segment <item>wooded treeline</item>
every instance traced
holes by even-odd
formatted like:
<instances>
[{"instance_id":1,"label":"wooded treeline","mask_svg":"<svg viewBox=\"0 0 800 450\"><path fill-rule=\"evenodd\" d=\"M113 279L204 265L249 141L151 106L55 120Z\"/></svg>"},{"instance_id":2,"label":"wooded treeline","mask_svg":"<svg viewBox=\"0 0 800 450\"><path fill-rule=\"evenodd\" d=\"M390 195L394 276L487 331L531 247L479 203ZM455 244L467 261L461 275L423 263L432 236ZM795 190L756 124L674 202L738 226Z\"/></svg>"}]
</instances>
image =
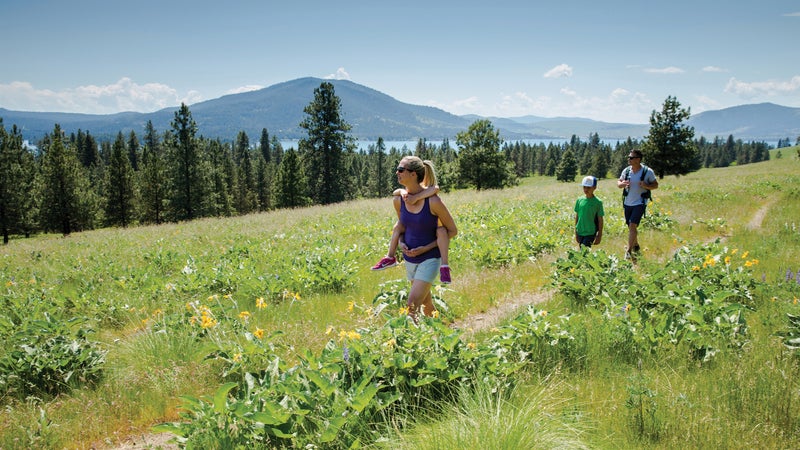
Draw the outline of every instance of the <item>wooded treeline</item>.
<instances>
[{"instance_id":1,"label":"wooded treeline","mask_svg":"<svg viewBox=\"0 0 800 450\"><path fill-rule=\"evenodd\" d=\"M299 125L309 133L296 148L283 149L278 139L264 128L254 144L242 130L234 142L203 138L187 105L180 105L169 130L158 131L149 121L140 135L119 133L113 142L98 142L88 130L66 135L58 125L38 143L35 152L23 145L23 133L14 125L7 131L0 117L0 226L6 244L10 236L46 232L69 233L103 227L175 222L205 217L221 217L373 197L387 197L397 187L395 169L399 160L409 152L435 163L440 189L465 188L488 189L515 185L519 178L533 175L552 176L561 181L573 181L578 175L591 174L601 178L616 177L627 164L626 156L632 148L645 149L645 161L660 175L683 174L701 167L720 167L769 159L768 143L746 143L735 139L691 140L693 130L681 129L681 121L689 116L674 99L668 99L663 117L654 112L650 139L618 141L613 147L592 134L586 142L575 136L563 144L504 143L489 120L479 120L457 136L455 149L447 140L436 146L421 138L414 149L385 148L383 139L361 151L348 133L351 126L340 116L341 106L329 82L315 90L315 99L304 109L308 117ZM668 130L684 130L680 149L661 152L685 152L679 169L648 160L648 147L659 138L657 124ZM654 147L649 154L659 154Z\"/></svg>"}]
</instances>

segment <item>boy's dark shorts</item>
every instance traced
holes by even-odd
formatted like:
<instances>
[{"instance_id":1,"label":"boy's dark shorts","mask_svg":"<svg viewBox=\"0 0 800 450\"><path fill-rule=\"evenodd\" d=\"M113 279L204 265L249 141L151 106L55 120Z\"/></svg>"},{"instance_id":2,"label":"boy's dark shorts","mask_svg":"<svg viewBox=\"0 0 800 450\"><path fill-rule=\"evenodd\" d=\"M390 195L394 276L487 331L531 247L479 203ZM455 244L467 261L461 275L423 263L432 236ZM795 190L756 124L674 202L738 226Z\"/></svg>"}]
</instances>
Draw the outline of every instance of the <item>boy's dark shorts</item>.
<instances>
[{"instance_id":1,"label":"boy's dark shorts","mask_svg":"<svg viewBox=\"0 0 800 450\"><path fill-rule=\"evenodd\" d=\"M641 220L645 215L646 205L642 204L637 205L633 206L624 205L624 210L625 222L627 226L631 223L634 223L638 226Z\"/></svg>"},{"instance_id":2,"label":"boy's dark shorts","mask_svg":"<svg viewBox=\"0 0 800 450\"><path fill-rule=\"evenodd\" d=\"M591 235L587 236L581 236L576 234L576 238L580 246L583 246L590 247L593 245L594 241L596 238L596 234Z\"/></svg>"}]
</instances>

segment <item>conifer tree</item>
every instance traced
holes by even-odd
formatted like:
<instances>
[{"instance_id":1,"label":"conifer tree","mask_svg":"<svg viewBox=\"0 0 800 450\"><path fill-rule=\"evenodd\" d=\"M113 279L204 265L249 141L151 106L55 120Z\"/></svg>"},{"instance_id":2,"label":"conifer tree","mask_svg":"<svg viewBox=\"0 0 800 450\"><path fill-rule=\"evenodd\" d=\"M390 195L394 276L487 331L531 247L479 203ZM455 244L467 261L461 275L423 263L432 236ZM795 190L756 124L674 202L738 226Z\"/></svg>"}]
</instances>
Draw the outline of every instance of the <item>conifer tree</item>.
<instances>
[{"instance_id":1,"label":"conifer tree","mask_svg":"<svg viewBox=\"0 0 800 450\"><path fill-rule=\"evenodd\" d=\"M174 119L171 123L173 134L173 138L170 144L170 156L169 160L171 167L170 211L174 220L190 220L202 216L204 177L202 170L202 157L197 137L197 126L187 105L182 103L180 109L174 113Z\"/></svg>"},{"instance_id":2,"label":"conifer tree","mask_svg":"<svg viewBox=\"0 0 800 450\"><path fill-rule=\"evenodd\" d=\"M263 157L259 156L257 159L256 170L256 187L259 207L259 211L267 211L272 208L273 198L272 194L273 174L274 174L273 165L266 162Z\"/></svg>"},{"instance_id":3,"label":"conifer tree","mask_svg":"<svg viewBox=\"0 0 800 450\"><path fill-rule=\"evenodd\" d=\"M129 157L129 152L123 135L120 131L112 147L109 163L106 170L106 221L107 225L127 227L132 222L135 212L135 197L134 174Z\"/></svg>"},{"instance_id":4,"label":"conifer tree","mask_svg":"<svg viewBox=\"0 0 800 450\"><path fill-rule=\"evenodd\" d=\"M500 150L502 143L499 133L488 119L482 119L474 122L469 126L468 130L457 134L456 143L460 150L458 160L459 164L461 181L465 184L474 186L477 190L500 188L513 185L516 181L513 168L504 155Z\"/></svg>"},{"instance_id":5,"label":"conifer tree","mask_svg":"<svg viewBox=\"0 0 800 450\"><path fill-rule=\"evenodd\" d=\"M166 205L168 189L167 170L163 152L163 147L156 131L153 126L152 121L148 120L145 129L144 146L142 156L142 168L140 172L141 212L141 218L142 222L159 224L164 221L164 210Z\"/></svg>"},{"instance_id":6,"label":"conifer tree","mask_svg":"<svg viewBox=\"0 0 800 450\"><path fill-rule=\"evenodd\" d=\"M299 125L307 131L307 137L300 140L298 146L303 158L303 165L308 185L308 191L315 204L329 204L347 200L347 168L344 154L353 144L353 139L347 134L352 127L341 117L341 100L335 95L333 83L323 82L314 92L314 100L303 109L307 116Z\"/></svg>"},{"instance_id":7,"label":"conifer tree","mask_svg":"<svg viewBox=\"0 0 800 450\"><path fill-rule=\"evenodd\" d=\"M21 132L14 125L10 131L6 132L0 117L0 228L2 232L4 245L8 243L11 234L22 233L28 236L34 226L31 210L35 210L34 196L32 191L35 172L35 162L32 154L24 147Z\"/></svg>"},{"instance_id":8,"label":"conifer tree","mask_svg":"<svg viewBox=\"0 0 800 450\"><path fill-rule=\"evenodd\" d=\"M234 152L234 159L236 166L236 178L237 182L236 195L236 208L239 214L247 214L257 209L257 199L255 173L249 143L249 139L247 135L244 131L240 131L237 136Z\"/></svg>"},{"instance_id":9,"label":"conifer tree","mask_svg":"<svg viewBox=\"0 0 800 450\"><path fill-rule=\"evenodd\" d=\"M133 171L138 172L140 168L140 144L137 136L135 132L131 130L129 135L127 144L128 158Z\"/></svg>"},{"instance_id":10,"label":"conifer tree","mask_svg":"<svg viewBox=\"0 0 800 450\"><path fill-rule=\"evenodd\" d=\"M578 163L572 150L568 148L564 152L560 161L556 169L556 179L559 181L570 182L574 181L578 171Z\"/></svg>"},{"instance_id":11,"label":"conifer tree","mask_svg":"<svg viewBox=\"0 0 800 450\"><path fill-rule=\"evenodd\" d=\"M203 210L208 214L214 216L231 216L237 213L235 204L236 178L236 172L234 159L231 148L219 140L205 141L206 148L204 153L208 156L202 163L209 187L206 191L203 202Z\"/></svg>"},{"instance_id":12,"label":"conifer tree","mask_svg":"<svg viewBox=\"0 0 800 450\"><path fill-rule=\"evenodd\" d=\"M663 105L661 112L652 111L650 119L650 130L643 147L644 161L648 166L652 168L658 177L662 178L666 175L683 175L698 169L700 164L697 148L694 143L694 128L683 123L690 118L690 109L684 109L675 97L668 96Z\"/></svg>"},{"instance_id":13,"label":"conifer tree","mask_svg":"<svg viewBox=\"0 0 800 450\"><path fill-rule=\"evenodd\" d=\"M269 138L269 134L266 128L262 128L261 137L259 141L259 147L260 153L262 157L266 163L270 163L271 157L270 143Z\"/></svg>"},{"instance_id":14,"label":"conifer tree","mask_svg":"<svg viewBox=\"0 0 800 450\"><path fill-rule=\"evenodd\" d=\"M92 228L95 215L96 199L92 198L88 180L83 172L74 147L64 145L64 137L59 124L55 124L53 134L49 138L47 147L43 148L41 197L42 201L41 216L41 224L46 231L59 231L64 235L68 235L75 231Z\"/></svg>"},{"instance_id":15,"label":"conifer tree","mask_svg":"<svg viewBox=\"0 0 800 450\"><path fill-rule=\"evenodd\" d=\"M278 208L291 208L305 206L309 204L310 200L306 194L305 189L307 185L300 160L296 151L290 148L284 154L275 179L275 187L273 191L275 194L275 203Z\"/></svg>"}]
</instances>

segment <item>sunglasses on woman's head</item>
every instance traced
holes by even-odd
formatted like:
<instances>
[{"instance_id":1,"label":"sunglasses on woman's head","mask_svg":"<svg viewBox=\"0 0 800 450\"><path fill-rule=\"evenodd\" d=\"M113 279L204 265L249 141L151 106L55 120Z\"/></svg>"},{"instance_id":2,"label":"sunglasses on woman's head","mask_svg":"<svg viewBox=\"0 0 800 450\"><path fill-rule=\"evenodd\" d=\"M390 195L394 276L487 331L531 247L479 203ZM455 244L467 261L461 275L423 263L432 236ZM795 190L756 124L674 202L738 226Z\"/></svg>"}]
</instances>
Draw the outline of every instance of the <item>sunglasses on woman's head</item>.
<instances>
[{"instance_id":1,"label":"sunglasses on woman's head","mask_svg":"<svg viewBox=\"0 0 800 450\"><path fill-rule=\"evenodd\" d=\"M398 167L396 170L397 173L403 173L405 171L410 171L412 170L404 167Z\"/></svg>"}]
</instances>

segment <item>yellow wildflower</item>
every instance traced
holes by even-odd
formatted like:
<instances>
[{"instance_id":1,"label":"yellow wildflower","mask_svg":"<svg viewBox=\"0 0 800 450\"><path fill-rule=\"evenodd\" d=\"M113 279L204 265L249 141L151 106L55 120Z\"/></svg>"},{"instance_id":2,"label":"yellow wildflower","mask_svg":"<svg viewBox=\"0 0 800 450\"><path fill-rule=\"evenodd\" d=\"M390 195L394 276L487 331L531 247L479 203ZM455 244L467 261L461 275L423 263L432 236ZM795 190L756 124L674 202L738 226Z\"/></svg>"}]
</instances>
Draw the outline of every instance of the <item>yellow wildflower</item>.
<instances>
[{"instance_id":1,"label":"yellow wildflower","mask_svg":"<svg viewBox=\"0 0 800 450\"><path fill-rule=\"evenodd\" d=\"M749 254L749 251L745 251L742 255L741 257L742 259L746 259Z\"/></svg>"},{"instance_id":2,"label":"yellow wildflower","mask_svg":"<svg viewBox=\"0 0 800 450\"><path fill-rule=\"evenodd\" d=\"M153 311L152 316L156 316L163 315L163 310L159 308L158 308Z\"/></svg>"},{"instance_id":3,"label":"yellow wildflower","mask_svg":"<svg viewBox=\"0 0 800 450\"><path fill-rule=\"evenodd\" d=\"M256 328L256 329L253 333L254 336L259 339L262 339L264 335L264 330L260 328Z\"/></svg>"},{"instance_id":4,"label":"yellow wildflower","mask_svg":"<svg viewBox=\"0 0 800 450\"><path fill-rule=\"evenodd\" d=\"M239 313L239 318L245 321L247 321L250 317L251 315L249 311L243 311Z\"/></svg>"},{"instance_id":5,"label":"yellow wildflower","mask_svg":"<svg viewBox=\"0 0 800 450\"><path fill-rule=\"evenodd\" d=\"M396 344L396 340L393 338L392 338L382 344L383 346L390 347L394 347Z\"/></svg>"},{"instance_id":6,"label":"yellow wildflower","mask_svg":"<svg viewBox=\"0 0 800 450\"><path fill-rule=\"evenodd\" d=\"M216 319L207 315L203 315L201 318L201 327L205 329L215 327L218 323Z\"/></svg>"},{"instance_id":7,"label":"yellow wildflower","mask_svg":"<svg viewBox=\"0 0 800 450\"><path fill-rule=\"evenodd\" d=\"M362 337L361 336L358 332L354 331L349 331L347 334L348 339L354 340L358 340Z\"/></svg>"},{"instance_id":8,"label":"yellow wildflower","mask_svg":"<svg viewBox=\"0 0 800 450\"><path fill-rule=\"evenodd\" d=\"M330 325L326 328L325 334L328 335L333 331L334 327Z\"/></svg>"},{"instance_id":9,"label":"yellow wildflower","mask_svg":"<svg viewBox=\"0 0 800 450\"><path fill-rule=\"evenodd\" d=\"M539 313L540 316L542 317L546 317L548 313L546 310L541 310Z\"/></svg>"},{"instance_id":10,"label":"yellow wildflower","mask_svg":"<svg viewBox=\"0 0 800 450\"><path fill-rule=\"evenodd\" d=\"M435 318L439 318L439 314L440 315L438 310L434 310L432 314L432 317Z\"/></svg>"},{"instance_id":11,"label":"yellow wildflower","mask_svg":"<svg viewBox=\"0 0 800 450\"><path fill-rule=\"evenodd\" d=\"M694 266L693 266L691 270L696 272L701 270L702 269L698 266L696 265Z\"/></svg>"},{"instance_id":12,"label":"yellow wildflower","mask_svg":"<svg viewBox=\"0 0 800 450\"><path fill-rule=\"evenodd\" d=\"M738 252L738 248L736 248L732 250L731 253L733 255L737 253Z\"/></svg>"},{"instance_id":13,"label":"yellow wildflower","mask_svg":"<svg viewBox=\"0 0 800 450\"><path fill-rule=\"evenodd\" d=\"M256 305L257 309L263 309L267 307L266 302L263 297L260 297L256 299Z\"/></svg>"},{"instance_id":14,"label":"yellow wildflower","mask_svg":"<svg viewBox=\"0 0 800 450\"><path fill-rule=\"evenodd\" d=\"M353 301L349 301L347 305L347 310L348 312L352 312L354 308L354 303Z\"/></svg>"},{"instance_id":15,"label":"yellow wildflower","mask_svg":"<svg viewBox=\"0 0 800 450\"><path fill-rule=\"evenodd\" d=\"M472 350L476 349L477 345L473 342L471 342L467 344L467 348Z\"/></svg>"},{"instance_id":16,"label":"yellow wildflower","mask_svg":"<svg viewBox=\"0 0 800 450\"><path fill-rule=\"evenodd\" d=\"M402 315L408 315L409 313L409 308L407 307L401 307L399 310L399 314Z\"/></svg>"},{"instance_id":17,"label":"yellow wildflower","mask_svg":"<svg viewBox=\"0 0 800 450\"><path fill-rule=\"evenodd\" d=\"M242 358L242 353L238 353L234 355L233 360L235 362L241 362Z\"/></svg>"},{"instance_id":18,"label":"yellow wildflower","mask_svg":"<svg viewBox=\"0 0 800 450\"><path fill-rule=\"evenodd\" d=\"M730 265L731 261L731 257L730 256L726 256L724 260L724 261L726 265Z\"/></svg>"}]
</instances>

